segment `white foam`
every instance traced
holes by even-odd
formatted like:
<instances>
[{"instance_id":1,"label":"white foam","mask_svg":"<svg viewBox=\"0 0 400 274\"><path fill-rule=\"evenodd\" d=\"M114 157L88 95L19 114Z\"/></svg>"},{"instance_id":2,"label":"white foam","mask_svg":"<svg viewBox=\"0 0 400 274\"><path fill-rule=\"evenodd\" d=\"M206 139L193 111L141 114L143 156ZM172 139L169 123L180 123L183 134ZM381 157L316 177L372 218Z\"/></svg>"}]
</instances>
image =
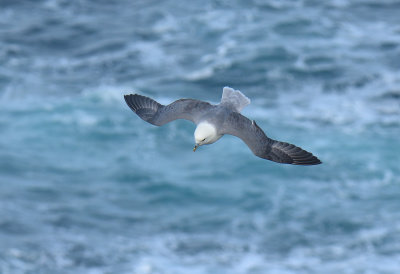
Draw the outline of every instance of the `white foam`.
<instances>
[{"instance_id":1,"label":"white foam","mask_svg":"<svg viewBox=\"0 0 400 274\"><path fill-rule=\"evenodd\" d=\"M184 78L190 81L196 81L206 79L210 77L214 74L214 68L209 66L208 66L199 70L188 73Z\"/></svg>"},{"instance_id":2,"label":"white foam","mask_svg":"<svg viewBox=\"0 0 400 274\"><path fill-rule=\"evenodd\" d=\"M107 104L111 103L113 104L116 102L124 102L123 97L124 95L132 93L136 93L135 89L131 87L120 85L122 86L116 85L100 85L100 86L89 88L83 91L82 94L82 98L84 99L95 100L100 100L103 104Z\"/></svg>"},{"instance_id":3,"label":"white foam","mask_svg":"<svg viewBox=\"0 0 400 274\"><path fill-rule=\"evenodd\" d=\"M264 106L266 103L264 99L252 98L254 103L247 109L247 115L254 118L274 121L291 124L292 123L298 126L310 126L317 127L321 124L336 126L340 130L356 132L362 130L366 130L372 125L400 125L400 114L399 101L383 99L383 95L389 86L396 86L396 84L386 83L380 80L364 87L365 88L348 89L342 92L325 92L322 86L309 85L292 92L280 93L277 99L272 99L272 105Z\"/></svg>"},{"instance_id":4,"label":"white foam","mask_svg":"<svg viewBox=\"0 0 400 274\"><path fill-rule=\"evenodd\" d=\"M164 14L163 18L162 19L157 21L152 27L152 29L155 33L162 34L166 34L172 32L177 31L179 27L179 22L177 22L176 18L172 16L169 14Z\"/></svg>"}]
</instances>

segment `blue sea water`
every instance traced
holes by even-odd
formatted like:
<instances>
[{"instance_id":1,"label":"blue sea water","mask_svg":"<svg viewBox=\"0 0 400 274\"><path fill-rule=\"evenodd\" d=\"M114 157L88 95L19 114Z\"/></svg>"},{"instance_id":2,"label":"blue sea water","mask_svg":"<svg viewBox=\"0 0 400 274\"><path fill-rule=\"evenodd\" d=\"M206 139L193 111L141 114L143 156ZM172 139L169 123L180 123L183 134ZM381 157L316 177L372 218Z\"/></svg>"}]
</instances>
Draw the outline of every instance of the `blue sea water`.
<instances>
[{"instance_id":1,"label":"blue sea water","mask_svg":"<svg viewBox=\"0 0 400 274\"><path fill-rule=\"evenodd\" d=\"M199 1L133 1L1 0L0 5L0 273L139 273L400 273L400 0ZM166 104L182 97L219 102L223 86L230 86L245 93L253 101L243 112L258 123L270 137L298 145L314 153L323 161L323 165L308 167L282 165L256 158L238 138L226 136L211 146L205 146L192 153L194 124L178 121L157 128L142 121L125 104L122 94L138 92Z\"/></svg>"}]
</instances>

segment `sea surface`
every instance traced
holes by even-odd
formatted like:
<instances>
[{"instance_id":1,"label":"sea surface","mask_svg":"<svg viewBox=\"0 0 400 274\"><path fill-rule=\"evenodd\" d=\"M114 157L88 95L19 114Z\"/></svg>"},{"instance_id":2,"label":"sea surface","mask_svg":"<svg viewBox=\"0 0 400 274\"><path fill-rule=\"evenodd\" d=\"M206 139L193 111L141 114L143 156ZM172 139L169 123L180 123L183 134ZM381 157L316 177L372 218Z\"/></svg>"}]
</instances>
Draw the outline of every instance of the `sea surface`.
<instances>
[{"instance_id":1,"label":"sea surface","mask_svg":"<svg viewBox=\"0 0 400 274\"><path fill-rule=\"evenodd\" d=\"M0 0L0 274L72 273L203 274L246 273L273 274L400 273L400 0L274 0L230 1L128 0L108 1L76 0ZM269 137L299 145L322 159L323 165L304 167L278 164L255 157L242 141L227 135L211 146L202 146L193 154L195 125L181 120L157 128L141 120L128 108L123 99L123 94L140 93L166 104L180 98L194 98L219 103L224 85L239 89L253 101L242 113L256 121Z\"/></svg>"}]
</instances>

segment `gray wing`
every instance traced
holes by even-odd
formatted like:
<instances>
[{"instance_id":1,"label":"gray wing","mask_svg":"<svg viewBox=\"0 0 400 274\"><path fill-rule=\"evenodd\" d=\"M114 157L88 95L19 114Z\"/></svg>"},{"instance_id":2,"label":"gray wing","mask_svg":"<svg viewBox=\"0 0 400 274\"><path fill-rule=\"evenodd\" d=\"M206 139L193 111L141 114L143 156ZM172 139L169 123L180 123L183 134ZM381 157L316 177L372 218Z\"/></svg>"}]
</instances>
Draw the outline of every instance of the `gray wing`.
<instances>
[{"instance_id":1,"label":"gray wing","mask_svg":"<svg viewBox=\"0 0 400 274\"><path fill-rule=\"evenodd\" d=\"M304 150L292 144L278 141L268 138L261 128L253 121L238 113L232 112L225 121L222 134L228 134L236 136L242 139L256 156L276 162L297 165L314 165L319 164L322 162L311 153Z\"/></svg>"},{"instance_id":2,"label":"gray wing","mask_svg":"<svg viewBox=\"0 0 400 274\"><path fill-rule=\"evenodd\" d=\"M124 98L128 106L142 119L156 126L160 126L177 119L184 119L196 123L201 116L213 107L210 103L192 99L180 99L168 105L163 105L148 97L136 94L131 94L129 95L125 95Z\"/></svg>"}]
</instances>

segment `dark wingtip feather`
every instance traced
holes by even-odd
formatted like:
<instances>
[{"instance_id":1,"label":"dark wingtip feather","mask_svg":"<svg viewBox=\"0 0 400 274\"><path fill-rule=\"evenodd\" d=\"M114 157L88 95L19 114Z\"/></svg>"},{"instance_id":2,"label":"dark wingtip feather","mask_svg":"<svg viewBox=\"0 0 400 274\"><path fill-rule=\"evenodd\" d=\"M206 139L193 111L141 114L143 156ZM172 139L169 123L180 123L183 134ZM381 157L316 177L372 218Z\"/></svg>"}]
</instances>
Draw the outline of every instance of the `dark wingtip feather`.
<instances>
[{"instance_id":1,"label":"dark wingtip feather","mask_svg":"<svg viewBox=\"0 0 400 274\"><path fill-rule=\"evenodd\" d=\"M297 160L292 163L294 165L315 165L322 164L322 163L317 157L313 156L310 159L306 160Z\"/></svg>"},{"instance_id":2,"label":"dark wingtip feather","mask_svg":"<svg viewBox=\"0 0 400 274\"><path fill-rule=\"evenodd\" d=\"M137 108L135 104L134 103L134 99L136 95L137 97L137 94L126 94L128 95L124 95L124 97L125 101L130 108L135 112L136 112Z\"/></svg>"},{"instance_id":3,"label":"dark wingtip feather","mask_svg":"<svg viewBox=\"0 0 400 274\"><path fill-rule=\"evenodd\" d=\"M299 148L300 151L293 155L288 155L293 159L293 163L291 164L298 165L315 165L323 163L315 156L311 153Z\"/></svg>"},{"instance_id":4,"label":"dark wingtip feather","mask_svg":"<svg viewBox=\"0 0 400 274\"><path fill-rule=\"evenodd\" d=\"M318 158L311 153L301 148L289 143L284 142L274 141L274 143L267 159L282 163L297 165L317 165L322 163Z\"/></svg>"},{"instance_id":5,"label":"dark wingtip feather","mask_svg":"<svg viewBox=\"0 0 400 274\"><path fill-rule=\"evenodd\" d=\"M314 165L321 164L321 161L315 156L311 153L304 150L300 148L298 148L296 153L294 154L290 154L289 152L289 156L293 159L293 163L291 164L300 165Z\"/></svg>"},{"instance_id":6,"label":"dark wingtip feather","mask_svg":"<svg viewBox=\"0 0 400 274\"><path fill-rule=\"evenodd\" d=\"M134 112L142 119L152 124L157 125L158 125L155 120L155 119L157 112L162 105L160 104L156 101L148 97L137 94L126 94L128 95L124 95L125 102L126 102L130 109Z\"/></svg>"},{"instance_id":7,"label":"dark wingtip feather","mask_svg":"<svg viewBox=\"0 0 400 274\"><path fill-rule=\"evenodd\" d=\"M128 106L135 112L139 111L138 110L146 108L147 109L152 109L155 111L162 105L157 102L154 100L148 97L137 94L128 94L123 96Z\"/></svg>"}]
</instances>

